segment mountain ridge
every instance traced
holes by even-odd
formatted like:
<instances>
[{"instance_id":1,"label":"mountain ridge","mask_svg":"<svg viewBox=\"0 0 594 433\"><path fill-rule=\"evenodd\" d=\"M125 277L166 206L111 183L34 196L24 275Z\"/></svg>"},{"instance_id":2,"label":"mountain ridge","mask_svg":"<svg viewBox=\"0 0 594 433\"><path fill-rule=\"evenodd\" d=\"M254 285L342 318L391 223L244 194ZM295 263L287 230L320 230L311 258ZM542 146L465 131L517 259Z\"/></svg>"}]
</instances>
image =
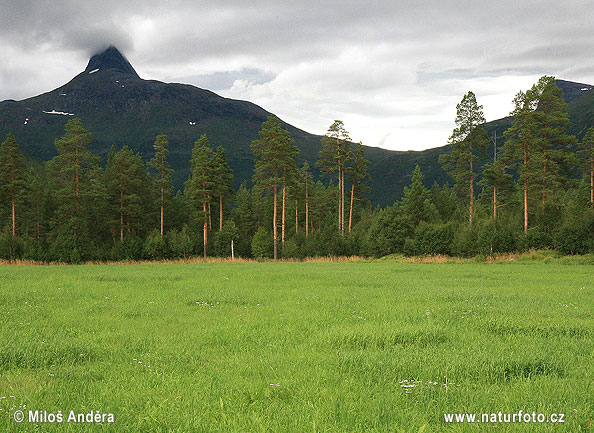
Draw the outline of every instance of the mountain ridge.
<instances>
[{"instance_id":1,"label":"mountain ridge","mask_svg":"<svg viewBox=\"0 0 594 433\"><path fill-rule=\"evenodd\" d=\"M181 188L189 173L189 162L193 143L205 132L214 146L221 145L226 148L229 162L235 174L234 189L244 180L251 181L253 166L253 157L250 146L251 141L258 138L258 131L270 112L251 102L224 98L211 91L187 84L162 82L142 79L118 49L112 45L104 51L93 55L84 70L65 84L51 91L19 101L7 100L0 102L0 133L2 137L12 131L26 154L40 161L49 160L56 154L53 141L63 135L65 122L72 117L80 117L94 139L90 149L105 159L112 145L117 149L127 145L147 161L152 157L155 136L162 133L168 136L170 143L170 164L175 170L173 184ZM419 151L394 151L365 145L366 157L371 161L370 168L373 203L383 205L392 203L401 196L403 187L407 185L415 165L421 166L428 187L435 181L441 184L450 179L437 162L438 155L447 151L445 146ZM583 125L593 125L592 104L585 94L594 96L594 92L581 90L591 85L557 80L571 107L583 107L572 115L580 120L572 133L582 136L586 129ZM283 121L301 151L300 162L306 159L313 168L318 157L321 136L309 133ZM487 132L501 136L512 120L505 118L486 123Z\"/></svg>"}]
</instances>

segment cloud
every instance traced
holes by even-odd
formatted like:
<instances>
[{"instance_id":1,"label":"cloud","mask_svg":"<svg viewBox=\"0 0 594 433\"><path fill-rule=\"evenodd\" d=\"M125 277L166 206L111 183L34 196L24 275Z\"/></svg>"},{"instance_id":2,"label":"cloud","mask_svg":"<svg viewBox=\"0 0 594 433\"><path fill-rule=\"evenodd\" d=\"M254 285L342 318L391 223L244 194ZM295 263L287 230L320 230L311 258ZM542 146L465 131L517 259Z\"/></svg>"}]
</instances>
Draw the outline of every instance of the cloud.
<instances>
[{"instance_id":1,"label":"cloud","mask_svg":"<svg viewBox=\"0 0 594 433\"><path fill-rule=\"evenodd\" d=\"M101 2L0 0L0 99L29 97L59 86L84 69L90 55L111 42L121 49L142 78L185 82L214 90L225 96L250 100L302 129L322 134L335 118L342 119L356 141L402 150L444 145L454 125L455 105L469 89L475 92L488 120L504 116L509 112L512 97L518 90L529 87L540 75L553 74L565 79L594 84L594 63L588 58L594 47L590 2L579 0L565 2L526 0L511 2L477 2L473 0L381 0L366 2L352 0L332 1L218 1L214 0L128 1L105 0Z\"/></svg>"}]
</instances>

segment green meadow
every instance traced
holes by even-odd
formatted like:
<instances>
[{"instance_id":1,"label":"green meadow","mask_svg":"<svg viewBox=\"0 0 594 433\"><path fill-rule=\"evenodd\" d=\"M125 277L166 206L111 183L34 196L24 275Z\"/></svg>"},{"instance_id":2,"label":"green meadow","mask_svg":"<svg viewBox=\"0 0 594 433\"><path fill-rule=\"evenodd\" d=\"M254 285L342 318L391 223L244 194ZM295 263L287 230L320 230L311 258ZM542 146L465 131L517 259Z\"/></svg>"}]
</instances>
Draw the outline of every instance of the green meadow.
<instances>
[{"instance_id":1,"label":"green meadow","mask_svg":"<svg viewBox=\"0 0 594 433\"><path fill-rule=\"evenodd\" d=\"M250 263L46 266L0 266L0 432L341 432L593 432L594 412L594 266L534 263L470 264L420 264L385 261L351 262ZM444 422L444 413L519 413L563 414L563 422L469 423ZM114 421L97 424L66 421L70 412L113 414ZM64 422L29 422L29 411L63 415ZM23 411L24 422L14 422L15 411Z\"/></svg>"}]
</instances>

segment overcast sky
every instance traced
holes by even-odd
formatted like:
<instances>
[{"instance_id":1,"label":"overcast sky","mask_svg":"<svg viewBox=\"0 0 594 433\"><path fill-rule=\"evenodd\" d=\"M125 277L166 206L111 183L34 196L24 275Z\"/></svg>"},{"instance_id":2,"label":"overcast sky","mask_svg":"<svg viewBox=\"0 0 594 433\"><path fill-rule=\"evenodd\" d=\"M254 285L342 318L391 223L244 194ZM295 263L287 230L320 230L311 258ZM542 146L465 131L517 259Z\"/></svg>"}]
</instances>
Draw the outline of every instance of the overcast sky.
<instances>
[{"instance_id":1,"label":"overcast sky","mask_svg":"<svg viewBox=\"0 0 594 433\"><path fill-rule=\"evenodd\" d=\"M224 96L252 101L301 129L322 135L334 119L342 119L353 140L395 150L421 149L445 145L454 126L455 106L469 89L474 91L488 121L508 115L515 92L529 87L543 74L594 85L594 18L592 1L532 1L422 0L354 1L286 0L270 1L172 0L164 1L106 0L90 2L75 0L52 1L0 0L0 100L26 98L59 87L85 68L91 54L112 43L122 51L142 78L194 84Z\"/></svg>"}]
</instances>

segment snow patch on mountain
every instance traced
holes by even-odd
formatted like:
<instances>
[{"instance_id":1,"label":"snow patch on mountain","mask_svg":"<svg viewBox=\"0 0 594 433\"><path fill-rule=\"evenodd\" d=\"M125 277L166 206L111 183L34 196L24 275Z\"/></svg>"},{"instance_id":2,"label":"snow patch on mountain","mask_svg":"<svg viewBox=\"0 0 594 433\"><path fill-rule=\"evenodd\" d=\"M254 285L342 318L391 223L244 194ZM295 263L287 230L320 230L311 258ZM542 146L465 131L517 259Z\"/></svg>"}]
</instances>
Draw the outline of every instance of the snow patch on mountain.
<instances>
[{"instance_id":1,"label":"snow patch on mountain","mask_svg":"<svg viewBox=\"0 0 594 433\"><path fill-rule=\"evenodd\" d=\"M72 113L63 112L54 110L50 111L41 110L46 114L50 114L63 115L74 116L74 114Z\"/></svg>"}]
</instances>

